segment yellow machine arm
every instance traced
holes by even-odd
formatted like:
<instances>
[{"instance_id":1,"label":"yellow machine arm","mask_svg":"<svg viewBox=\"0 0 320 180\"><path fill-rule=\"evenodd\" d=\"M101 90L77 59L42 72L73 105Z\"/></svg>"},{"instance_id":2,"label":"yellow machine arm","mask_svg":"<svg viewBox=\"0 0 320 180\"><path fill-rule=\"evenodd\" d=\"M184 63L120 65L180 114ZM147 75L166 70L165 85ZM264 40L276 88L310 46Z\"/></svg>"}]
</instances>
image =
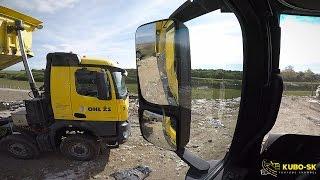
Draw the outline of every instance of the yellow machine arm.
<instances>
[{"instance_id":1,"label":"yellow machine arm","mask_svg":"<svg viewBox=\"0 0 320 180\"><path fill-rule=\"evenodd\" d=\"M27 56L32 57L33 53L31 49L32 45L32 33L37 29L42 29L42 22L39 20L11 9L1 6L0 7L0 70L4 69L21 61L21 53L19 44L19 40L16 29L16 21L19 20L23 22L23 29L25 30L21 31L23 39L24 46L24 50Z\"/></svg>"},{"instance_id":2,"label":"yellow machine arm","mask_svg":"<svg viewBox=\"0 0 320 180\"><path fill-rule=\"evenodd\" d=\"M169 90L177 102L178 100L178 83L177 79L176 70L174 64L176 60L175 57L175 41L174 37L175 33L175 29L173 25L173 21L167 21L166 23L162 22L157 22L156 25L156 36L157 40L155 45L156 49L155 49L159 57L162 55L166 56L165 57L165 71L168 81Z\"/></svg>"}]
</instances>

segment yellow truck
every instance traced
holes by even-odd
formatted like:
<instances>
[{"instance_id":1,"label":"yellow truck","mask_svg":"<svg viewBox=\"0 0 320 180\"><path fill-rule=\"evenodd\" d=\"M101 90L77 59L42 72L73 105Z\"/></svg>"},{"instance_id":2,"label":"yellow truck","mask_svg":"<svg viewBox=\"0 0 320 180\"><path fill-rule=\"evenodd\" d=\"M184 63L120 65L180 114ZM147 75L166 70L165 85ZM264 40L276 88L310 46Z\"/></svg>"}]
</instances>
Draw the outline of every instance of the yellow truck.
<instances>
[{"instance_id":1,"label":"yellow truck","mask_svg":"<svg viewBox=\"0 0 320 180\"><path fill-rule=\"evenodd\" d=\"M24 100L25 108L11 114L11 116L4 118L0 118L0 147L16 158L28 159L35 158L42 152L59 150L67 157L78 160L90 160L94 158L99 154L101 145L106 144L115 147L125 142L128 138L130 134L130 125L128 122L128 92L125 83L126 71L118 66L118 64L106 59L102 59L85 57L80 57L76 54L59 52L55 53L48 53L46 67L44 74L44 85L38 89L36 86L32 73L29 67L27 59L33 56L31 49L32 45L32 33L37 29L42 29L42 22L36 19L5 7L0 7L0 70L4 69L21 61L23 61L33 95L32 99Z\"/></svg>"}]
</instances>

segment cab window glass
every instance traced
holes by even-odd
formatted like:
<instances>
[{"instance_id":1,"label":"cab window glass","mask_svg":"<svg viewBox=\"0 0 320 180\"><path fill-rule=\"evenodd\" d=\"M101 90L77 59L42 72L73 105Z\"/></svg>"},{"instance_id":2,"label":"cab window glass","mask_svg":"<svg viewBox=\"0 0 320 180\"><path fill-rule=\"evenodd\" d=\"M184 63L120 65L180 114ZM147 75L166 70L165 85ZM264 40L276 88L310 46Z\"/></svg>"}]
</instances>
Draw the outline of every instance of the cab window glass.
<instances>
[{"instance_id":1,"label":"cab window glass","mask_svg":"<svg viewBox=\"0 0 320 180\"><path fill-rule=\"evenodd\" d=\"M121 72L113 72L112 74L114 78L116 89L117 87L117 92L120 97L123 97L127 95L127 88L125 82L125 76L123 76Z\"/></svg>"},{"instance_id":2,"label":"cab window glass","mask_svg":"<svg viewBox=\"0 0 320 180\"><path fill-rule=\"evenodd\" d=\"M97 78L97 73L96 71L92 71L80 69L81 70L77 70L75 74L76 84L76 90L79 95L94 97L98 97Z\"/></svg>"},{"instance_id":3,"label":"cab window glass","mask_svg":"<svg viewBox=\"0 0 320 180\"><path fill-rule=\"evenodd\" d=\"M296 134L313 135L320 136L320 54L319 50L320 34L320 17L303 16L285 15L281 15L280 21L281 31L281 39L280 64L281 74L284 84L284 90L278 115L276 122L271 131L266 135L265 140L271 134Z\"/></svg>"},{"instance_id":4,"label":"cab window glass","mask_svg":"<svg viewBox=\"0 0 320 180\"><path fill-rule=\"evenodd\" d=\"M191 83L192 87L192 112L190 141L187 147L194 153L206 160L215 159L222 159L227 153L232 140L237 120L238 112L240 101L243 63L242 46L242 35L240 25L235 15L230 13L220 13L220 11L215 11L192 20L185 23L189 29L192 73Z\"/></svg>"}]
</instances>

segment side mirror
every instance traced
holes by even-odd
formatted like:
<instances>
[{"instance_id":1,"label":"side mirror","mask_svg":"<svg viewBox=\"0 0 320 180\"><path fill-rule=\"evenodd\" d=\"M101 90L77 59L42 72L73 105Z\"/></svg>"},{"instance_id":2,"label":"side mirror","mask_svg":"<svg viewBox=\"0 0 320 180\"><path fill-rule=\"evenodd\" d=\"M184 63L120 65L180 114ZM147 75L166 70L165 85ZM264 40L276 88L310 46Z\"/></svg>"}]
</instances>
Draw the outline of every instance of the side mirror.
<instances>
[{"instance_id":1,"label":"side mirror","mask_svg":"<svg viewBox=\"0 0 320 180\"><path fill-rule=\"evenodd\" d=\"M175 151L177 155L194 169L201 172L207 172L210 166L209 163L194 155L184 147L189 143L190 134L191 112L191 67L190 52L189 35L187 27L183 23L170 19L166 19L146 24L139 27L136 32L136 57L139 103L139 117L140 127L143 137L148 141L155 145L165 149Z\"/></svg>"},{"instance_id":2,"label":"side mirror","mask_svg":"<svg viewBox=\"0 0 320 180\"><path fill-rule=\"evenodd\" d=\"M101 100L107 100L109 97L109 85L106 79L106 74L104 70L101 70L103 71L97 73L97 78L96 76L97 82L98 96L97 98Z\"/></svg>"},{"instance_id":3,"label":"side mirror","mask_svg":"<svg viewBox=\"0 0 320 180\"><path fill-rule=\"evenodd\" d=\"M184 148L189 141L190 131L191 109L191 68L189 42L189 36L187 27L183 24L174 20L168 19L145 24L139 27L136 32L136 49L137 55L136 59L138 82L139 104L139 116L142 135L148 141L160 147L176 151Z\"/></svg>"}]
</instances>

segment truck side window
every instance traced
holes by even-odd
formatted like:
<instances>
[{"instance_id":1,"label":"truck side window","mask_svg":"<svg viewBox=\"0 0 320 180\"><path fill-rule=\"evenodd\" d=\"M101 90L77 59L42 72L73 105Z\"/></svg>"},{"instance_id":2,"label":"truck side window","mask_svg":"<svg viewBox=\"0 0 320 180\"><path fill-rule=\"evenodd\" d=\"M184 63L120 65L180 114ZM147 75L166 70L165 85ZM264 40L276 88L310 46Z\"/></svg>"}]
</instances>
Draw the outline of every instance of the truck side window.
<instances>
[{"instance_id":1,"label":"truck side window","mask_svg":"<svg viewBox=\"0 0 320 180\"><path fill-rule=\"evenodd\" d=\"M83 69L80 69L75 72L76 88L77 93L80 95L94 97L98 97L97 77L97 72L95 71L91 71Z\"/></svg>"},{"instance_id":2,"label":"truck side window","mask_svg":"<svg viewBox=\"0 0 320 180\"><path fill-rule=\"evenodd\" d=\"M314 136L320 136L320 86L320 55L319 51L320 33L320 17L306 16L299 16L282 14L280 18L281 34L281 49L279 63L282 77L284 85L284 89L279 111L275 124L265 138L266 140L270 134L298 134ZM305 151L304 153L309 155L309 152Z\"/></svg>"}]
</instances>

